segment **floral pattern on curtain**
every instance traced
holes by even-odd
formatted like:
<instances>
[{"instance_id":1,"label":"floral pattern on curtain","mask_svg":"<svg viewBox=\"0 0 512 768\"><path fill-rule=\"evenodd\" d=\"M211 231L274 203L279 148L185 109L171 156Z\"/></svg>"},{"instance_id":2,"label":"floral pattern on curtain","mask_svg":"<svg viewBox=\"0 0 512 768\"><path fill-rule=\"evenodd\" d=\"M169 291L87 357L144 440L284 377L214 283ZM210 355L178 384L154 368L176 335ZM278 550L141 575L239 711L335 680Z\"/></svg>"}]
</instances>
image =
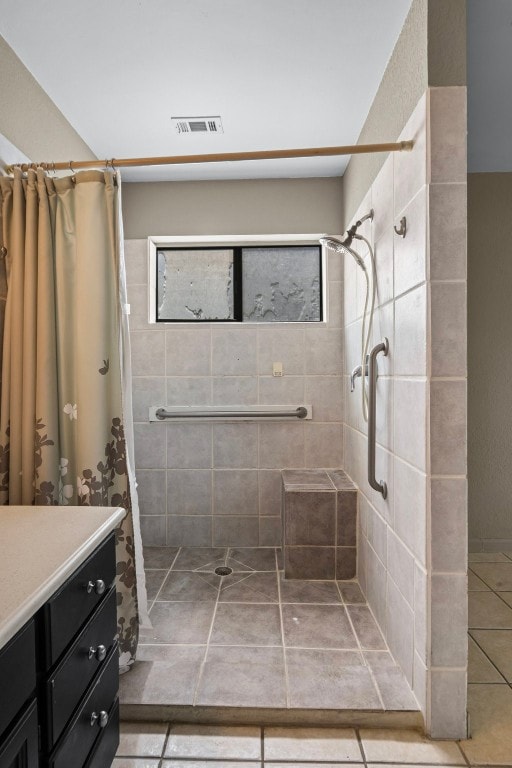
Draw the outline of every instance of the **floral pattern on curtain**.
<instances>
[{"instance_id":1,"label":"floral pattern on curtain","mask_svg":"<svg viewBox=\"0 0 512 768\"><path fill-rule=\"evenodd\" d=\"M122 403L120 346L121 310L119 298L120 250L117 212L118 192L112 172L91 171L53 180L41 169L29 171L26 178L17 170L13 178L0 177L0 243L4 259L0 273L7 285L3 339L0 426L0 504L22 504L124 507L128 512L116 533L118 624L121 668L126 669L134 660L138 639L138 618L134 544Z\"/></svg>"}]
</instances>

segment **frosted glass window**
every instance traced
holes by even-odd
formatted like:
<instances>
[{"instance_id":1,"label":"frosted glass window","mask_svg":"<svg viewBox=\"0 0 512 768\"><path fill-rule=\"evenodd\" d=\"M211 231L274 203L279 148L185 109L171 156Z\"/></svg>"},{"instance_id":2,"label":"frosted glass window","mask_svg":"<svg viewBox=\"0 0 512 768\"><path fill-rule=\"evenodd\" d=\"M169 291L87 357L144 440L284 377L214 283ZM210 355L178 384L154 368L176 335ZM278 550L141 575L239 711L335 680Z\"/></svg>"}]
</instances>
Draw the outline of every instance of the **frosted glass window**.
<instances>
[{"instance_id":1,"label":"frosted glass window","mask_svg":"<svg viewBox=\"0 0 512 768\"><path fill-rule=\"evenodd\" d=\"M243 322L308 322L321 321L321 291L320 252L318 247L289 247L242 248L242 268Z\"/></svg>"},{"instance_id":2,"label":"frosted glass window","mask_svg":"<svg viewBox=\"0 0 512 768\"><path fill-rule=\"evenodd\" d=\"M157 255L157 321L234 320L234 293L233 284L234 254L233 249L161 249Z\"/></svg>"},{"instance_id":3,"label":"frosted glass window","mask_svg":"<svg viewBox=\"0 0 512 768\"><path fill-rule=\"evenodd\" d=\"M155 322L244 322L251 323L288 322L318 322L322 320L322 288L321 247L316 245L256 246L237 245L230 247L161 247L156 250L156 263L152 262L152 280L156 277L155 303L156 307Z\"/></svg>"}]
</instances>

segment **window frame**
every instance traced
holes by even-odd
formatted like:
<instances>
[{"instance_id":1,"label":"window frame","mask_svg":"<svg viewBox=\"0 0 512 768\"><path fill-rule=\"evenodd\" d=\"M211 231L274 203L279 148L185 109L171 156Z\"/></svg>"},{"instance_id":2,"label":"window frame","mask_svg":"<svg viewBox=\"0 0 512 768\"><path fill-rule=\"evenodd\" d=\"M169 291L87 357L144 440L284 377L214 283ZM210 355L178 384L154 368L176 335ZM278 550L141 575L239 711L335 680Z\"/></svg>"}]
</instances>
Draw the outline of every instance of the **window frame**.
<instances>
[{"instance_id":1,"label":"window frame","mask_svg":"<svg viewBox=\"0 0 512 768\"><path fill-rule=\"evenodd\" d=\"M321 326L328 323L328 282L326 249L320 245L319 239L323 234L303 234L305 235L211 236L148 236L148 323L155 326L160 326L180 324L201 325L206 323L223 324L230 326L295 326L303 324L310 326ZM242 248L288 248L294 246L314 246L319 248L320 285L320 321L262 321L243 321L242 294ZM232 249L234 253L233 279L234 283L234 319L161 319L157 318L158 250L172 250L221 250Z\"/></svg>"}]
</instances>

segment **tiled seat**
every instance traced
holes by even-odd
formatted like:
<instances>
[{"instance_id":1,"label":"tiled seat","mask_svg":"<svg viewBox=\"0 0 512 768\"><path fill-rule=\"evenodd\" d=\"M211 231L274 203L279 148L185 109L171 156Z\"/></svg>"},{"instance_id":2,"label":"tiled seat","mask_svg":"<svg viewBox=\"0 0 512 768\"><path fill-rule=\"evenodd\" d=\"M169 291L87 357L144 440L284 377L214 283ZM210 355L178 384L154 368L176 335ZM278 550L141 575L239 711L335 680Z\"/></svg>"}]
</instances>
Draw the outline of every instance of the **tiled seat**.
<instances>
[{"instance_id":1,"label":"tiled seat","mask_svg":"<svg viewBox=\"0 0 512 768\"><path fill-rule=\"evenodd\" d=\"M357 488L343 470L286 470L282 471L283 499L283 538L285 579L351 580L356 577L357 550L356 545L357 515Z\"/></svg>"}]
</instances>

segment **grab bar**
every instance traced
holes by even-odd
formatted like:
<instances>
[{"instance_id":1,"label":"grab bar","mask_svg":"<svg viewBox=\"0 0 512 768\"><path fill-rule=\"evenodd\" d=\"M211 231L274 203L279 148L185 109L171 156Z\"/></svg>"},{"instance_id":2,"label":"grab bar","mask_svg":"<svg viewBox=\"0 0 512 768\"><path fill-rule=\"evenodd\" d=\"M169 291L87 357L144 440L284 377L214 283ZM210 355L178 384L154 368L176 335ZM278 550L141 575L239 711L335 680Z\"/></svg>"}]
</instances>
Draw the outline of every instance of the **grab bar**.
<instances>
[{"instance_id":1,"label":"grab bar","mask_svg":"<svg viewBox=\"0 0 512 768\"><path fill-rule=\"evenodd\" d=\"M295 408L291 406L270 406L263 408L256 406L234 406L221 408L211 407L196 408L187 406L176 407L171 410L161 407L150 407L149 412L150 421L194 419L200 420L219 419L244 419L248 420L257 419L275 419L282 418L311 419L311 406L302 405Z\"/></svg>"},{"instance_id":2,"label":"grab bar","mask_svg":"<svg viewBox=\"0 0 512 768\"><path fill-rule=\"evenodd\" d=\"M377 481L375 475L376 449L376 395L377 373L377 355L382 352L386 357L389 351L389 343L386 337L382 342L376 345L370 352L368 366L369 387L368 400L368 482L373 489L381 493L385 500L387 497L387 484L383 481Z\"/></svg>"}]
</instances>

